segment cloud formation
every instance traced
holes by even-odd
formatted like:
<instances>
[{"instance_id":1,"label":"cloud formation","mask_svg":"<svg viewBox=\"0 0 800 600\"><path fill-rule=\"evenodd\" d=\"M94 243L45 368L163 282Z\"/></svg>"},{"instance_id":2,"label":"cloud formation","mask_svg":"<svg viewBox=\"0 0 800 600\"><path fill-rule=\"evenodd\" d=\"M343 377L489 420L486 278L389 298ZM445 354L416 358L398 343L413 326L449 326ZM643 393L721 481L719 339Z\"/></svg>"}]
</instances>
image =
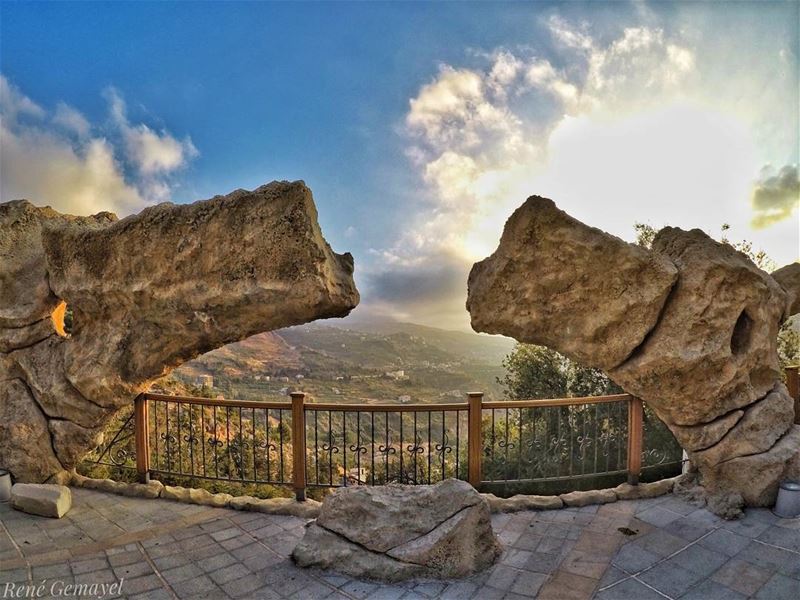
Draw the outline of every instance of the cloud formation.
<instances>
[{"instance_id":1,"label":"cloud formation","mask_svg":"<svg viewBox=\"0 0 800 600\"><path fill-rule=\"evenodd\" d=\"M156 132L144 124L131 124L127 117L124 100L119 92L111 88L105 92L110 118L107 124L93 124L77 109L61 101L50 112L29 98L6 78L0 74L0 146L3 150L0 165L0 201L25 198L39 205L49 205L62 212L77 214L90 214L105 210L124 215L137 211L148 204L169 199L175 175L198 154L189 137L180 142L166 131Z\"/></svg>"},{"instance_id":2,"label":"cloud formation","mask_svg":"<svg viewBox=\"0 0 800 600\"><path fill-rule=\"evenodd\" d=\"M528 47L471 53L469 66L444 64L410 101L403 127L408 140L407 154L428 190L416 204L413 217L393 244L375 251L377 273L366 279L372 296L412 311L408 318L421 319L423 309L428 322L464 327L468 319L462 303L469 266L494 251L506 218L530 194L547 195L576 217L629 240L637 220L717 231L722 222L735 223L736 234L761 243L749 228L752 217L747 201L759 163L753 139L754 125L763 121L746 99L760 98L756 83L744 81L727 87L724 94L704 84L709 70L728 61L713 63L697 44L700 38L681 27L666 31L651 16L644 23L599 33L556 16L542 22L553 43L546 55ZM782 172L781 181L763 185L783 190L754 194L752 208L763 213L762 223L774 222L790 213L783 191L788 177ZM420 290L428 299L425 308L407 305L407 290ZM781 224L781 240L793 235ZM431 318L432 306L440 313Z\"/></svg>"},{"instance_id":3,"label":"cloud formation","mask_svg":"<svg viewBox=\"0 0 800 600\"><path fill-rule=\"evenodd\" d=\"M762 171L762 178L754 185L751 198L752 207L755 214L753 218L753 226L757 228L763 228L790 217L800 204L800 178L798 174L798 165L785 165L776 173L769 166Z\"/></svg>"}]
</instances>

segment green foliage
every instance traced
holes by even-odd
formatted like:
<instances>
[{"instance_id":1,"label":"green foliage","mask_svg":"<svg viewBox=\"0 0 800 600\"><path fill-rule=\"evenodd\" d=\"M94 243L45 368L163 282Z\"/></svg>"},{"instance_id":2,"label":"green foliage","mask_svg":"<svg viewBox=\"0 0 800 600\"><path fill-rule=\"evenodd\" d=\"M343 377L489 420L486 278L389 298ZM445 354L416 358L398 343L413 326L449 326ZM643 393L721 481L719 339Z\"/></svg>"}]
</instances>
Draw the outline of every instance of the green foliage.
<instances>
[{"instance_id":1,"label":"green foliage","mask_svg":"<svg viewBox=\"0 0 800 600\"><path fill-rule=\"evenodd\" d=\"M636 244L645 248L651 248L654 239L657 232L655 228L648 224L638 222L634 224L634 229L636 233L636 238L635 242Z\"/></svg>"},{"instance_id":2,"label":"green foliage","mask_svg":"<svg viewBox=\"0 0 800 600\"><path fill-rule=\"evenodd\" d=\"M800 332L794 326L797 317L786 321L782 326L778 335L778 351L781 367L784 368L800 364Z\"/></svg>"},{"instance_id":3,"label":"green foliage","mask_svg":"<svg viewBox=\"0 0 800 600\"><path fill-rule=\"evenodd\" d=\"M622 389L607 377L601 370L582 366L557 352L546 347L526 344L517 344L512 351L502 362L507 373L497 381L503 386L507 398L516 399L535 399L591 396L621 393Z\"/></svg>"}]
</instances>

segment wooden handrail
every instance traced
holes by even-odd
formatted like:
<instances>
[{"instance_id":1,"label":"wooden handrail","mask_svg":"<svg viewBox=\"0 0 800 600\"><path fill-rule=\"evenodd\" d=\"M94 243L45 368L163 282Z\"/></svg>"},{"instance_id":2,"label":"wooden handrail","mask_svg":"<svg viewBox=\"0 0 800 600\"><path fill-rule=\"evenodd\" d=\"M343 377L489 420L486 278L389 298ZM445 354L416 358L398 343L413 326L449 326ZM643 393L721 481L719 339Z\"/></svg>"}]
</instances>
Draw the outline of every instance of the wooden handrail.
<instances>
[{"instance_id":1,"label":"wooden handrail","mask_svg":"<svg viewBox=\"0 0 800 600\"><path fill-rule=\"evenodd\" d=\"M178 396L162 394L147 393L142 395L151 400L165 402L200 405L213 406L229 407L279 409L292 409L292 402L271 402L217 399L213 399L200 397L182 396Z\"/></svg>"},{"instance_id":2,"label":"wooden handrail","mask_svg":"<svg viewBox=\"0 0 800 600\"><path fill-rule=\"evenodd\" d=\"M545 407L552 407L604 403L610 403L622 401L628 401L632 396L629 394L615 394L617 395L596 396L552 399L537 399L494 401L484 402L482 406L485 409Z\"/></svg>"},{"instance_id":3,"label":"wooden handrail","mask_svg":"<svg viewBox=\"0 0 800 600\"><path fill-rule=\"evenodd\" d=\"M305 404L305 410L328 411L359 412L434 412L464 410L468 409L468 403L426 404L353 404L319 403L311 402Z\"/></svg>"}]
</instances>

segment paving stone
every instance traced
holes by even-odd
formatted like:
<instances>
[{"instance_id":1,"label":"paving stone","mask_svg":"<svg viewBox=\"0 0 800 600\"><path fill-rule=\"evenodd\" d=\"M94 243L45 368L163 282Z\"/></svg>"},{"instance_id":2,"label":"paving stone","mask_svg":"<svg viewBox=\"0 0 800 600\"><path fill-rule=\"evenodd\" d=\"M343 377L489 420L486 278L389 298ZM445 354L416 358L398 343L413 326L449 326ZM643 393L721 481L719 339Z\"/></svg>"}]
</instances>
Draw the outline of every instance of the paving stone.
<instances>
[{"instance_id":1,"label":"paving stone","mask_svg":"<svg viewBox=\"0 0 800 600\"><path fill-rule=\"evenodd\" d=\"M643 584L642 582L629 578L607 589L599 591L595 596L596 600L664 600L664 596Z\"/></svg>"},{"instance_id":2,"label":"paving stone","mask_svg":"<svg viewBox=\"0 0 800 600\"><path fill-rule=\"evenodd\" d=\"M277 564L284 560L282 557L277 556L265 550L262 553L242 560L242 562L247 568L253 572L257 572L272 568Z\"/></svg>"},{"instance_id":3,"label":"paving stone","mask_svg":"<svg viewBox=\"0 0 800 600\"><path fill-rule=\"evenodd\" d=\"M512 592L519 595L534 598L536 597L541 587L545 582L547 580L548 576L544 574L525 571L519 575L511 589Z\"/></svg>"},{"instance_id":4,"label":"paving stone","mask_svg":"<svg viewBox=\"0 0 800 600\"><path fill-rule=\"evenodd\" d=\"M128 597L128 600L174 600L174 596L169 592L165 589L161 588L163 589L158 589L144 592L139 594L133 595Z\"/></svg>"},{"instance_id":5,"label":"paving stone","mask_svg":"<svg viewBox=\"0 0 800 600\"><path fill-rule=\"evenodd\" d=\"M601 589L610 585L618 582L629 577L630 576L612 565L606 569L606 570L598 584L598 589Z\"/></svg>"},{"instance_id":6,"label":"paving stone","mask_svg":"<svg viewBox=\"0 0 800 600\"><path fill-rule=\"evenodd\" d=\"M241 576L222 585L222 589L230 596L234 598L240 598L245 596L249 596L257 589L262 586L264 582L262 577L256 574L250 574ZM325 596L331 589L325 588L326 593L319 596L321 598ZM309 597L315 597L313 595Z\"/></svg>"},{"instance_id":7,"label":"paving stone","mask_svg":"<svg viewBox=\"0 0 800 600\"><path fill-rule=\"evenodd\" d=\"M715 581L708 579L691 588L685 595L681 596L681 600L746 600L747 596L739 593Z\"/></svg>"},{"instance_id":8,"label":"paving stone","mask_svg":"<svg viewBox=\"0 0 800 600\"><path fill-rule=\"evenodd\" d=\"M541 588L537 597L541 600L588 600L592 595L596 586L597 580L584 577L563 571L557 571Z\"/></svg>"},{"instance_id":9,"label":"paving stone","mask_svg":"<svg viewBox=\"0 0 800 600\"><path fill-rule=\"evenodd\" d=\"M800 532L775 525L773 525L760 534L756 539L770 544L791 550L796 552L800 552Z\"/></svg>"},{"instance_id":10,"label":"paving stone","mask_svg":"<svg viewBox=\"0 0 800 600\"><path fill-rule=\"evenodd\" d=\"M728 587L748 597L756 593L770 577L772 573L769 571L738 558L734 558L729 561L713 574L711 579Z\"/></svg>"},{"instance_id":11,"label":"paving stone","mask_svg":"<svg viewBox=\"0 0 800 600\"><path fill-rule=\"evenodd\" d=\"M698 544L703 547L728 556L734 556L750 543L750 539L746 537L724 529L718 529L700 540Z\"/></svg>"},{"instance_id":12,"label":"paving stone","mask_svg":"<svg viewBox=\"0 0 800 600\"><path fill-rule=\"evenodd\" d=\"M531 533L526 531L524 535L521 535L513 545L514 548L524 550L531 551L535 550L544 536Z\"/></svg>"},{"instance_id":13,"label":"paving stone","mask_svg":"<svg viewBox=\"0 0 800 600\"><path fill-rule=\"evenodd\" d=\"M414 586L413 591L428 598L435 598L439 596L445 588L446 584L437 582L427 582Z\"/></svg>"},{"instance_id":14,"label":"paving stone","mask_svg":"<svg viewBox=\"0 0 800 600\"><path fill-rule=\"evenodd\" d=\"M71 567L74 575L97 571L109 567L109 563L105 557L101 558L96 558L88 560L76 561L71 563Z\"/></svg>"},{"instance_id":15,"label":"paving stone","mask_svg":"<svg viewBox=\"0 0 800 600\"><path fill-rule=\"evenodd\" d=\"M652 566L662 559L663 557L650 552L635 544L630 543L621 547L611 561L614 566L630 574L634 574L639 572Z\"/></svg>"},{"instance_id":16,"label":"paving stone","mask_svg":"<svg viewBox=\"0 0 800 600\"><path fill-rule=\"evenodd\" d=\"M366 598L367 597L378 589L378 585L372 583L356 581L351 581L340 588L342 592L350 596L360 599Z\"/></svg>"},{"instance_id":17,"label":"paving stone","mask_svg":"<svg viewBox=\"0 0 800 600\"><path fill-rule=\"evenodd\" d=\"M756 594L755 598L766 600L797 600L800 596L800 580L792 578L777 573L772 576Z\"/></svg>"},{"instance_id":18,"label":"paving stone","mask_svg":"<svg viewBox=\"0 0 800 600\"><path fill-rule=\"evenodd\" d=\"M109 555L108 560L112 567L117 567L135 563L141 561L145 560L141 552L137 548Z\"/></svg>"},{"instance_id":19,"label":"paving stone","mask_svg":"<svg viewBox=\"0 0 800 600\"><path fill-rule=\"evenodd\" d=\"M127 595L132 595L163 588L163 582L154 574L150 575L123 580L122 591Z\"/></svg>"},{"instance_id":20,"label":"paving stone","mask_svg":"<svg viewBox=\"0 0 800 600\"><path fill-rule=\"evenodd\" d=\"M461 600L472 597L477 589L477 587L474 583L467 581L455 582L447 586L441 595L441 600Z\"/></svg>"},{"instance_id":21,"label":"paving stone","mask_svg":"<svg viewBox=\"0 0 800 600\"><path fill-rule=\"evenodd\" d=\"M113 568L113 572L118 579L126 578L127 579L149 574L154 572L151 567L142 557L141 562L129 564Z\"/></svg>"},{"instance_id":22,"label":"paving stone","mask_svg":"<svg viewBox=\"0 0 800 600\"><path fill-rule=\"evenodd\" d=\"M237 560L232 554L224 553L205 558L197 561L197 566L205 572L209 573L237 563Z\"/></svg>"},{"instance_id":23,"label":"paving stone","mask_svg":"<svg viewBox=\"0 0 800 600\"><path fill-rule=\"evenodd\" d=\"M239 528L235 527L229 527L229 528L217 531L210 534L213 539L219 542L225 540L235 537L242 534L242 532Z\"/></svg>"},{"instance_id":24,"label":"paving stone","mask_svg":"<svg viewBox=\"0 0 800 600\"><path fill-rule=\"evenodd\" d=\"M409 591L406 588L397 586L381 586L373 592L367 597L367 600L397 600L403 596Z\"/></svg>"},{"instance_id":25,"label":"paving stone","mask_svg":"<svg viewBox=\"0 0 800 600\"><path fill-rule=\"evenodd\" d=\"M191 562L191 558L183 554L172 554L174 555L165 556L152 559L157 568L162 571L185 565Z\"/></svg>"},{"instance_id":26,"label":"paving stone","mask_svg":"<svg viewBox=\"0 0 800 600\"><path fill-rule=\"evenodd\" d=\"M797 554L792 553L787 550L780 549L753 541L741 551L736 557L758 566L772 572L788 567L792 563L797 561Z\"/></svg>"},{"instance_id":27,"label":"paving stone","mask_svg":"<svg viewBox=\"0 0 800 600\"><path fill-rule=\"evenodd\" d=\"M668 560L659 564L637 576L637 578L646 583L660 592L672 598L678 598L700 581L705 578L701 575L696 573L682 568L670 560Z\"/></svg>"},{"instance_id":28,"label":"paving stone","mask_svg":"<svg viewBox=\"0 0 800 600\"><path fill-rule=\"evenodd\" d=\"M662 527L682 517L682 515L665 509L659 506L656 506L636 514L637 518L645 522L649 523L658 527Z\"/></svg>"},{"instance_id":29,"label":"paving stone","mask_svg":"<svg viewBox=\"0 0 800 600\"><path fill-rule=\"evenodd\" d=\"M669 561L687 570L698 574L704 577L709 577L724 564L728 561L728 556L702 547L698 544L690 546L672 557Z\"/></svg>"},{"instance_id":30,"label":"paving stone","mask_svg":"<svg viewBox=\"0 0 800 600\"><path fill-rule=\"evenodd\" d=\"M530 558L532 554L530 551L514 549L508 549L502 556L499 562L504 565L518 568L522 568Z\"/></svg>"},{"instance_id":31,"label":"paving stone","mask_svg":"<svg viewBox=\"0 0 800 600\"><path fill-rule=\"evenodd\" d=\"M250 575L252 574L245 566L239 563L237 563L212 572L211 571L210 576L213 581L219 585L222 585L232 580Z\"/></svg>"},{"instance_id":32,"label":"paving stone","mask_svg":"<svg viewBox=\"0 0 800 600\"><path fill-rule=\"evenodd\" d=\"M701 520L694 519L690 517L682 517L663 526L663 530L671 534L691 542L696 540L715 529L715 527L706 523Z\"/></svg>"},{"instance_id":33,"label":"paving stone","mask_svg":"<svg viewBox=\"0 0 800 600\"><path fill-rule=\"evenodd\" d=\"M190 563L182 566L160 572L162 576L170 585L172 585L204 575L204 571L195 563Z\"/></svg>"},{"instance_id":34,"label":"paving stone","mask_svg":"<svg viewBox=\"0 0 800 600\"><path fill-rule=\"evenodd\" d=\"M32 572L32 579L35 581L39 581L43 579L52 579L72 576L70 565L67 563L58 563L60 564L46 565L33 567ZM4 580L5 572L0 577L0 581ZM2 573L2 569L0 569L0 573Z\"/></svg>"},{"instance_id":35,"label":"paving stone","mask_svg":"<svg viewBox=\"0 0 800 600\"><path fill-rule=\"evenodd\" d=\"M207 575L201 575L170 585L180 599L192 600L202 597L208 597L223 598L226 596L213 582Z\"/></svg>"},{"instance_id":36,"label":"paving stone","mask_svg":"<svg viewBox=\"0 0 800 600\"><path fill-rule=\"evenodd\" d=\"M511 589L516 579L520 573L520 570L500 564L495 566L492 570L486 584L497 589L509 591Z\"/></svg>"},{"instance_id":37,"label":"paving stone","mask_svg":"<svg viewBox=\"0 0 800 600\"><path fill-rule=\"evenodd\" d=\"M483 600L502 600L508 593L504 590L500 590L487 585L485 585L478 590L472 598Z\"/></svg>"},{"instance_id":38,"label":"paving stone","mask_svg":"<svg viewBox=\"0 0 800 600\"><path fill-rule=\"evenodd\" d=\"M553 572L559 564L559 556L556 554L537 552L533 552L529 560L524 567L525 570L540 573L548 574Z\"/></svg>"},{"instance_id":39,"label":"paving stone","mask_svg":"<svg viewBox=\"0 0 800 600\"><path fill-rule=\"evenodd\" d=\"M749 538L756 538L767 529L770 527L770 524L745 516L745 518L737 520L724 522L721 527L725 529Z\"/></svg>"},{"instance_id":40,"label":"paving stone","mask_svg":"<svg viewBox=\"0 0 800 600\"><path fill-rule=\"evenodd\" d=\"M105 569L103 570L95 571L88 573L83 573L75 576L74 579L76 584L92 584L109 583L111 584L116 583L120 580L111 569Z\"/></svg>"},{"instance_id":41,"label":"paving stone","mask_svg":"<svg viewBox=\"0 0 800 600\"><path fill-rule=\"evenodd\" d=\"M4 569L0 570L2 577L0 581L4 582L15 583L28 582L29 580L28 570L24 567L19 569L12 569L8 570Z\"/></svg>"},{"instance_id":42,"label":"paving stone","mask_svg":"<svg viewBox=\"0 0 800 600\"><path fill-rule=\"evenodd\" d=\"M660 557L665 557L670 555L685 547L688 542L682 538L671 534L661 529L656 529L634 540L628 545L634 545Z\"/></svg>"}]
</instances>

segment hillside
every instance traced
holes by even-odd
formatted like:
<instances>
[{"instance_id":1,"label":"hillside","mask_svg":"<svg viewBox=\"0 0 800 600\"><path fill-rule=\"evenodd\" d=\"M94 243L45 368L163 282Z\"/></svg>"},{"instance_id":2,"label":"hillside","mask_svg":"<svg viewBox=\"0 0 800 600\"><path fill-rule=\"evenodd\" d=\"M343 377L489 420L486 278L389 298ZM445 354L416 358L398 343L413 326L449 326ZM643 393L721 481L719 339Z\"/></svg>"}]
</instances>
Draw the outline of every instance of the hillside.
<instances>
[{"instance_id":1,"label":"hillside","mask_svg":"<svg viewBox=\"0 0 800 600\"><path fill-rule=\"evenodd\" d=\"M286 394L289 389L301 388L319 398L347 401L364 400L399 401L400 397L410 396L413 401L449 401L472 390L482 390L495 398L500 392L495 379L502 374L501 359L513 348L513 340L390 321L352 322L332 322L310 324L258 335L201 356L177 369L171 378L190 386L199 384L201 375L214 377L214 391L226 397L253 398Z\"/></svg>"}]
</instances>

